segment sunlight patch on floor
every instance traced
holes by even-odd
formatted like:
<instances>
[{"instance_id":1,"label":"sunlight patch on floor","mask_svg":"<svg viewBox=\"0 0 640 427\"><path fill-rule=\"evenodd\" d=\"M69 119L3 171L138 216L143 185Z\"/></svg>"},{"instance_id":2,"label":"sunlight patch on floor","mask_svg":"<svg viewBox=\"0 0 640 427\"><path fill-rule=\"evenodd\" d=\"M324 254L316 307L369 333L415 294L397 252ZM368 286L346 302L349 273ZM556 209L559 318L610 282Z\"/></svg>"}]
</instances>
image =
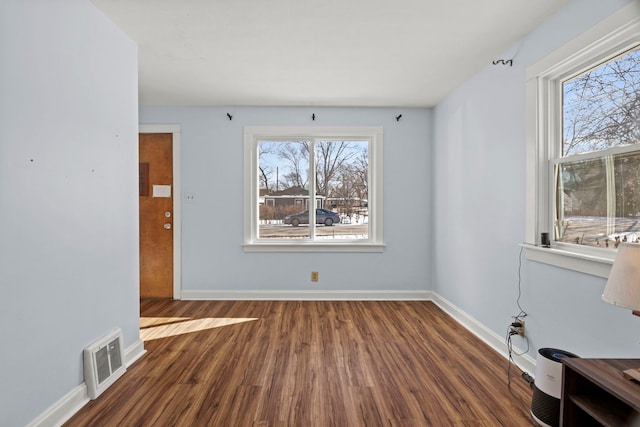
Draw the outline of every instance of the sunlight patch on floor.
<instances>
[{"instance_id":1,"label":"sunlight patch on floor","mask_svg":"<svg viewBox=\"0 0 640 427\"><path fill-rule=\"evenodd\" d=\"M242 323L258 320L258 318L204 318L194 319L186 317L142 317L140 320L140 336L141 340L146 341L174 336L211 329Z\"/></svg>"}]
</instances>

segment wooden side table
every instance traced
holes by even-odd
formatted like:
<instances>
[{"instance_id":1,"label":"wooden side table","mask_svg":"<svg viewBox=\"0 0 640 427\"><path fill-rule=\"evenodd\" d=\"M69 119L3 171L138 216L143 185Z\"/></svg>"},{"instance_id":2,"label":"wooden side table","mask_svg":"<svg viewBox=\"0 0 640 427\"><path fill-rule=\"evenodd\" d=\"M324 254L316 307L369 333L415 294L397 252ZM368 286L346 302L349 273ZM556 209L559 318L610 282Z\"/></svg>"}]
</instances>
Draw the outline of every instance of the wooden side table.
<instances>
[{"instance_id":1,"label":"wooden side table","mask_svg":"<svg viewBox=\"0 0 640 427\"><path fill-rule=\"evenodd\" d=\"M632 368L640 368L640 359L604 359L568 358L563 360L563 380L560 412L560 426L609 426L613 427L640 426L640 383L624 378L621 371Z\"/></svg>"}]
</instances>

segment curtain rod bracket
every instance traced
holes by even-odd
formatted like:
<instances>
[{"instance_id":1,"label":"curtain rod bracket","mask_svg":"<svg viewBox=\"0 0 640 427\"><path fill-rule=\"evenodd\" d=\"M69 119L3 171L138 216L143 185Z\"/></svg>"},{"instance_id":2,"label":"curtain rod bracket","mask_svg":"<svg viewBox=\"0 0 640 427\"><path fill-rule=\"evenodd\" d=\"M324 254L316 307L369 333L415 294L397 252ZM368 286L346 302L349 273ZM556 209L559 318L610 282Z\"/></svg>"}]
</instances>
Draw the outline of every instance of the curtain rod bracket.
<instances>
[{"instance_id":1,"label":"curtain rod bracket","mask_svg":"<svg viewBox=\"0 0 640 427\"><path fill-rule=\"evenodd\" d=\"M513 65L513 60L511 59L507 60L499 59L501 60L496 60L492 61L492 64L495 65L501 64L502 65L509 65L511 68Z\"/></svg>"}]
</instances>

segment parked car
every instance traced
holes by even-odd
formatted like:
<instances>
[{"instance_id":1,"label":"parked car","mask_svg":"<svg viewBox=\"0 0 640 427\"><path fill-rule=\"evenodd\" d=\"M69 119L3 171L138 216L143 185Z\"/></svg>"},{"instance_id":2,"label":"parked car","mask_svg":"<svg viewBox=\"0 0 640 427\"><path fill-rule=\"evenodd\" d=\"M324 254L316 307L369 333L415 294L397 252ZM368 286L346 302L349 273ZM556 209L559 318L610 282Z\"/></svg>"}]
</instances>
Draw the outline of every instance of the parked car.
<instances>
[{"instance_id":1,"label":"parked car","mask_svg":"<svg viewBox=\"0 0 640 427\"><path fill-rule=\"evenodd\" d=\"M322 208L316 208L316 224L323 224L327 226L331 226L336 223L340 222L339 214ZM309 224L309 210L304 211L296 214L286 216L283 220L284 224L290 224L295 227L301 224Z\"/></svg>"}]
</instances>

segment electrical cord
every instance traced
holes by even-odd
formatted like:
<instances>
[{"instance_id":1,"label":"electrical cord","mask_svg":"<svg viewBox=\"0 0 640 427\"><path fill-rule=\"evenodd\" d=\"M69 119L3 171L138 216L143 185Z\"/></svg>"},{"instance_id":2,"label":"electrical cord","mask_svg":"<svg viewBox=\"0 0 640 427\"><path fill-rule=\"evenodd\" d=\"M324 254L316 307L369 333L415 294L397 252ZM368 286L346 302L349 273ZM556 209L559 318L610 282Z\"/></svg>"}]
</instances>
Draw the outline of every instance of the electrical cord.
<instances>
[{"instance_id":1,"label":"electrical cord","mask_svg":"<svg viewBox=\"0 0 640 427\"><path fill-rule=\"evenodd\" d=\"M526 350L519 353L514 351L513 348L512 336L519 333L511 328L517 324L523 324L519 321L527 316L527 312L521 306L520 301L522 294L522 276L521 272L522 266L522 261L523 247L521 247L519 255L518 272L518 295L516 300L516 304L519 310L518 315L512 316L514 320L507 329L505 340L507 346L508 356L507 379L508 388L510 389L511 385L511 367L513 363L522 373L522 377L532 386L533 382L533 378L517 365L514 359L514 356L521 356L527 353L530 347L528 336L523 336L523 338L526 342Z\"/></svg>"},{"instance_id":2,"label":"electrical cord","mask_svg":"<svg viewBox=\"0 0 640 427\"><path fill-rule=\"evenodd\" d=\"M527 316L527 314L522 308L520 304L520 300L522 295L522 288L521 290L522 282L521 270L522 268L522 256L524 247L521 246L519 255L518 272L518 295L516 300L516 304L520 312L513 318L516 319L523 318Z\"/></svg>"},{"instance_id":3,"label":"electrical cord","mask_svg":"<svg viewBox=\"0 0 640 427\"><path fill-rule=\"evenodd\" d=\"M510 389L511 383L511 366L513 365L517 367L523 374L523 378L528 381L531 387L533 380L522 368L521 369L515 361L513 356L521 356L525 354L529 351L530 346L528 337L524 336L526 343L526 349L520 353L513 351L513 343L511 338L513 335L517 335L517 332L513 331L509 326L505 340L507 345L508 355L508 363L507 374L508 386Z\"/></svg>"}]
</instances>

